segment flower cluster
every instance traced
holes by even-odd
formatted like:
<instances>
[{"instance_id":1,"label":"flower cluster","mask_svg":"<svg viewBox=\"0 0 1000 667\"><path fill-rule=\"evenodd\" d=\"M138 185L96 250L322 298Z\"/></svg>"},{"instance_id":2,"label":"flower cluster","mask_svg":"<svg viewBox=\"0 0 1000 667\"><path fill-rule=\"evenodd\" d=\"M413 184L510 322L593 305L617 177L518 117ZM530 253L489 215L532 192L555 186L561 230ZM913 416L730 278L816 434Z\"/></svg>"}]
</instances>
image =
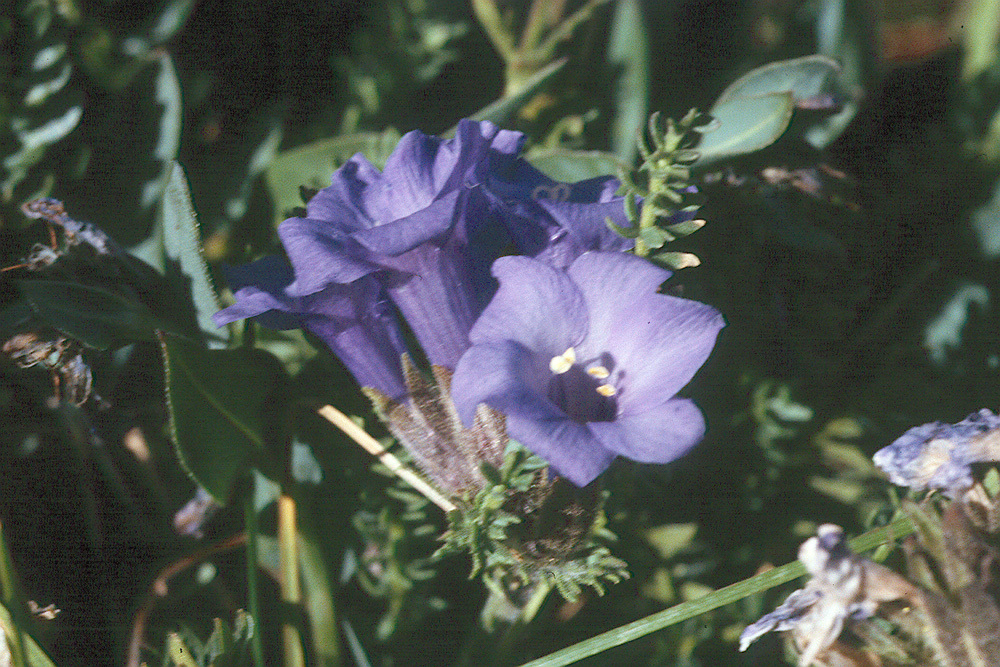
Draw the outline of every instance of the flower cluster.
<instances>
[{"instance_id":1,"label":"flower cluster","mask_svg":"<svg viewBox=\"0 0 1000 667\"><path fill-rule=\"evenodd\" d=\"M405 416L410 424L396 433L409 448L404 434L440 430L453 435L424 441L471 439L454 435L454 420L425 418L435 411L422 404L409 411L416 376L403 360L422 357L405 347L404 321L432 367L454 372L450 404L441 414L455 410L466 427L472 427L483 404L505 415L509 435L550 462L554 471L580 487L591 482L618 454L644 462L667 462L677 457L703 437L705 422L693 402L674 397L706 359L723 324L720 314L707 305L657 293L670 273L626 252L634 242L611 230L629 226L617 179L607 177L569 184L552 181L519 156L525 137L490 124L465 120L449 141L414 132L404 136L381 172L358 153L333 175L331 184L308 201L305 216L286 220L277 230L289 259L265 258L227 272L237 303L214 316L219 325L250 316L275 329L304 327L325 341L382 407ZM428 457L426 443L418 459Z\"/></svg>"}]
</instances>

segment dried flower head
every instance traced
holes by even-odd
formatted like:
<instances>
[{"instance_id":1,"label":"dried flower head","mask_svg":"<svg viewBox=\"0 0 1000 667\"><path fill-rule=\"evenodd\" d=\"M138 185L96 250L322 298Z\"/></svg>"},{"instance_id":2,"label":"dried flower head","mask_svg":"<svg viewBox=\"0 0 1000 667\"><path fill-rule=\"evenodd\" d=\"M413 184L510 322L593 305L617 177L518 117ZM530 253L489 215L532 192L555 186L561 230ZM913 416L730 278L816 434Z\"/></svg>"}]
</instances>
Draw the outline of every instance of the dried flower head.
<instances>
[{"instance_id":1,"label":"dried flower head","mask_svg":"<svg viewBox=\"0 0 1000 667\"><path fill-rule=\"evenodd\" d=\"M955 496L973 485L971 463L1000 460L1000 418L988 409L982 409L952 426L939 421L911 428L888 446L876 452L873 458L875 464L885 472L893 483L917 490L931 489L944 491L950 496Z\"/></svg>"},{"instance_id":2,"label":"dried flower head","mask_svg":"<svg viewBox=\"0 0 1000 667\"><path fill-rule=\"evenodd\" d=\"M846 624L872 617L882 603L903 598L916 598L916 588L903 578L885 567L850 552L841 527L824 523L815 535L800 546L799 558L812 577L803 588L792 593L782 605L746 628L740 636L740 651L744 650L761 636L770 631L790 632L800 655L800 667L821 663L817 660L835 644Z\"/></svg>"}]
</instances>

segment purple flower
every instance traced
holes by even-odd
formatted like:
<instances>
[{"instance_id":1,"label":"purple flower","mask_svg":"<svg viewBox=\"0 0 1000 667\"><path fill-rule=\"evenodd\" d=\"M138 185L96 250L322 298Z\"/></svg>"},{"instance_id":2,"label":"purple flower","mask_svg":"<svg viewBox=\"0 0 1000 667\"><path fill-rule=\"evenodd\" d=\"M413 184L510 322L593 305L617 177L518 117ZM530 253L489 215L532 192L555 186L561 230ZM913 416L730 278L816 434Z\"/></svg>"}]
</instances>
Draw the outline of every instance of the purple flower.
<instances>
[{"instance_id":1,"label":"purple flower","mask_svg":"<svg viewBox=\"0 0 1000 667\"><path fill-rule=\"evenodd\" d=\"M527 257L506 257L495 261L493 272L500 282L500 289L470 332L472 346L459 361L453 380L452 394L463 421L469 425L479 404L485 404L506 414L508 434L548 461L557 472L579 486L587 485L619 454L637 461L664 463L678 458L703 437L705 425L701 412L692 401L674 397L707 359L724 321L719 312L705 304L656 293L660 285L671 274L642 259L625 253L591 252L578 257L565 271Z\"/></svg>"},{"instance_id":2,"label":"purple flower","mask_svg":"<svg viewBox=\"0 0 1000 667\"><path fill-rule=\"evenodd\" d=\"M625 214L623 197L614 196L620 184L616 178L598 177L570 184L554 181L522 158L511 162L498 161L486 185L488 194L503 218L518 248L523 254L541 259L554 266L564 268L586 251L628 251L634 246L634 241L616 234L605 224L608 217L621 228L630 226Z\"/></svg>"},{"instance_id":3,"label":"purple flower","mask_svg":"<svg viewBox=\"0 0 1000 667\"><path fill-rule=\"evenodd\" d=\"M413 131L404 136L380 172L358 153L334 174L331 186L318 193L308 204L306 217L286 220L278 230L295 271L297 295L305 296L335 284L347 284L365 275L375 275L383 283L432 363L452 368L469 345L468 333L495 288L488 271L494 259L510 252L510 245L526 254L556 253L564 265L587 249L626 249L629 244L606 228L604 221L608 215L625 225L622 201L612 196L618 182L614 178L596 179L571 185L556 183L517 156L525 138L519 133L502 130L489 123L462 120L453 139L443 140Z\"/></svg>"},{"instance_id":4,"label":"purple flower","mask_svg":"<svg viewBox=\"0 0 1000 667\"><path fill-rule=\"evenodd\" d=\"M372 277L363 277L347 285L332 284L305 296L298 296L291 269L285 260L277 257L266 257L247 265L225 268L226 277L235 294L236 304L215 314L213 320L219 326L241 319L255 317L262 326L278 330L304 328L323 340L339 358L362 386L374 387L387 396L397 398L406 393L399 359L405 350L399 327L379 283Z\"/></svg>"}]
</instances>

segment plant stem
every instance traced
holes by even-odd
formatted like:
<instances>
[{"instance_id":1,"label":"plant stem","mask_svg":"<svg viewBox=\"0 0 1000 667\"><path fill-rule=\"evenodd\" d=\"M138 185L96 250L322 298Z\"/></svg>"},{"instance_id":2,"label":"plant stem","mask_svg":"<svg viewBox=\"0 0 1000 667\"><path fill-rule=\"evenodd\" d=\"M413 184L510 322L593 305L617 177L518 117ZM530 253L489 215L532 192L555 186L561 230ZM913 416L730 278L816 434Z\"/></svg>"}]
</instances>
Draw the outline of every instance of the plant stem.
<instances>
[{"instance_id":1,"label":"plant stem","mask_svg":"<svg viewBox=\"0 0 1000 667\"><path fill-rule=\"evenodd\" d=\"M281 597L287 612L294 608L298 608L302 601L301 586L299 573L296 504L292 496L284 490L278 499L278 531ZM287 618L283 620L282 631L284 652L284 664L288 667L305 667L305 655L299 630L293 619Z\"/></svg>"},{"instance_id":2,"label":"plant stem","mask_svg":"<svg viewBox=\"0 0 1000 667\"><path fill-rule=\"evenodd\" d=\"M717 608L788 582L805 574L805 567L798 561L794 561L783 566L772 569L745 580L735 583L696 600L688 601L609 631L524 664L520 667L563 667L684 621ZM914 526L909 518L901 517L884 527L872 530L850 541L851 549L856 552L866 551L914 532Z\"/></svg>"},{"instance_id":3,"label":"plant stem","mask_svg":"<svg viewBox=\"0 0 1000 667\"><path fill-rule=\"evenodd\" d=\"M253 488L247 495L244 508L245 514L247 580L247 602L249 613L255 624L255 628L251 636L251 649L254 667L265 667L258 587L258 557L257 546L258 528Z\"/></svg>"},{"instance_id":4,"label":"plant stem","mask_svg":"<svg viewBox=\"0 0 1000 667\"><path fill-rule=\"evenodd\" d=\"M0 523L0 586L2 586L2 600L10 616L11 627L0 629L0 631L6 630L8 639L13 667L29 667L27 663L21 626L23 622L23 609L12 561L6 543L2 523Z\"/></svg>"},{"instance_id":5,"label":"plant stem","mask_svg":"<svg viewBox=\"0 0 1000 667\"><path fill-rule=\"evenodd\" d=\"M504 25L498 9L495 0L471 0L472 8L481 26L505 63L510 63L516 56L516 50L513 37Z\"/></svg>"}]
</instances>

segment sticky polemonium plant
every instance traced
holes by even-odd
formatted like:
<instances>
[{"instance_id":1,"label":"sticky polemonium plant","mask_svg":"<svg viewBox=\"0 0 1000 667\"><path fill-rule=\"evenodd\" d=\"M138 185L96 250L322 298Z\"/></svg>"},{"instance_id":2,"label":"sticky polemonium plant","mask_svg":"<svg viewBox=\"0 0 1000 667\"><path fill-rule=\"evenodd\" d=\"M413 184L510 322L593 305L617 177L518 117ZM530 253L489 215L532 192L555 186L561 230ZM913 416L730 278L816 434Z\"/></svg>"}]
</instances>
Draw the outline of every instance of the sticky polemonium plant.
<instances>
[{"instance_id":1,"label":"sticky polemonium plant","mask_svg":"<svg viewBox=\"0 0 1000 667\"><path fill-rule=\"evenodd\" d=\"M623 253L592 252L581 255L564 271L527 257L502 257L492 267L501 287L469 334L473 345L460 360L453 379L452 396L465 423L471 423L478 405L485 404L506 414L509 435L549 462L557 473L582 487L597 477L618 454L640 462L666 463L679 457L704 437L704 416L692 401L675 396L706 360L724 323L720 313L708 305L658 293L659 286L672 274L642 259Z\"/></svg>"}]
</instances>

